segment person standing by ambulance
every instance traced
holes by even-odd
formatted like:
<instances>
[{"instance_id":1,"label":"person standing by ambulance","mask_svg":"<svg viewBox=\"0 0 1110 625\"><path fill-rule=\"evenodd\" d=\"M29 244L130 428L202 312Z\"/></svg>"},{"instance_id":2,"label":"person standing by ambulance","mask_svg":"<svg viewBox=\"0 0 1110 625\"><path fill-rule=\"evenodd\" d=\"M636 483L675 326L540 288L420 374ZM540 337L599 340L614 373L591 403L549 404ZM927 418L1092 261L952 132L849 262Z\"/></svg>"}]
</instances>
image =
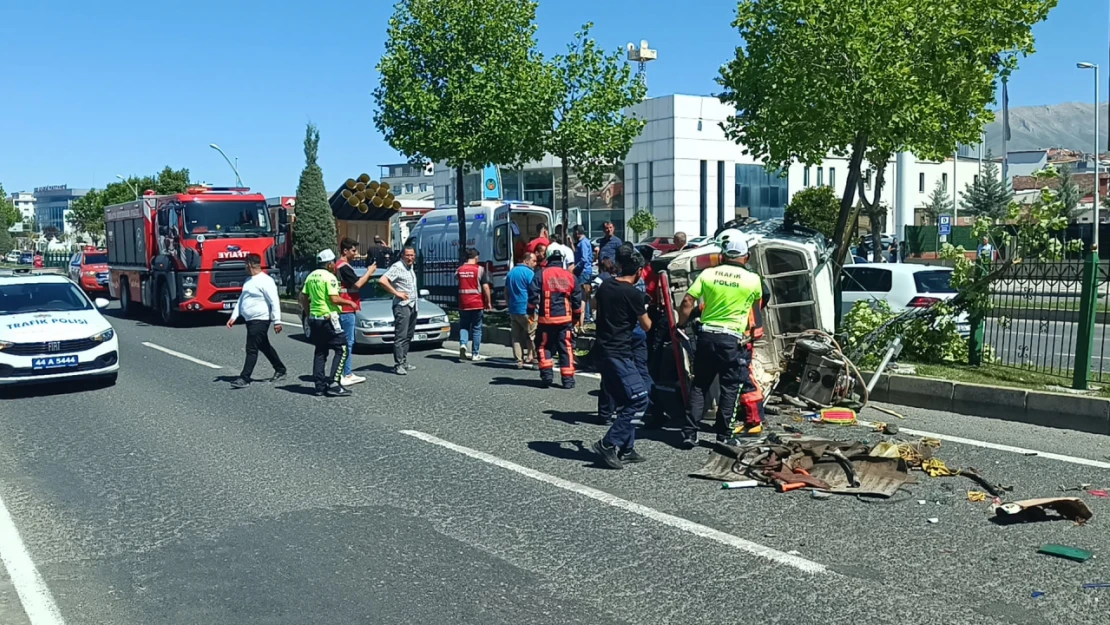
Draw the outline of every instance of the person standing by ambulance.
<instances>
[{"instance_id":1,"label":"person standing by ambulance","mask_svg":"<svg viewBox=\"0 0 1110 625\"><path fill-rule=\"evenodd\" d=\"M558 354L560 358L562 385L565 390L574 388L575 361L573 327L582 314L582 291L573 273L565 268L564 247L553 244L548 251L548 266L537 270L528 291L528 314L537 322L536 343L541 380L545 388L553 384L554 354Z\"/></svg>"},{"instance_id":2,"label":"person standing by ambulance","mask_svg":"<svg viewBox=\"0 0 1110 625\"><path fill-rule=\"evenodd\" d=\"M484 318L484 311L492 310L491 284L488 273L484 267L479 264L479 252L476 248L470 247L465 250L467 260L456 272L459 290L458 301L460 314L459 323L459 336L460 344L459 353L460 361L467 360L467 346L468 338L472 340L472 347L469 358L473 361L481 360L480 350Z\"/></svg>"},{"instance_id":3,"label":"person standing by ambulance","mask_svg":"<svg viewBox=\"0 0 1110 625\"><path fill-rule=\"evenodd\" d=\"M749 325L753 309L763 298L762 281L759 276L745 267L750 259L746 236L738 230L730 229L719 234L717 241L722 249L722 264L704 270L689 288L678 311L678 327L685 327L699 298L704 298L693 366L687 421L683 428L683 445L689 448L697 447L699 425L714 378L720 377L720 393L715 425L717 442L728 443L737 434L741 436L757 436L762 434L763 409L761 393L752 376ZM732 420L737 410L738 394L745 422L734 434Z\"/></svg>"},{"instance_id":4,"label":"person standing by ambulance","mask_svg":"<svg viewBox=\"0 0 1110 625\"><path fill-rule=\"evenodd\" d=\"M350 263L358 258L358 242L345 237L340 243L340 256L335 265L336 275L340 284L340 296L350 303L351 308L340 311L340 321L348 347L348 356L344 363L342 383L345 387L364 382L364 377L353 374L351 364L354 348L357 318L357 314L361 309L361 290L374 274L377 268L376 262L370 265L363 276L359 278Z\"/></svg>"}]
</instances>

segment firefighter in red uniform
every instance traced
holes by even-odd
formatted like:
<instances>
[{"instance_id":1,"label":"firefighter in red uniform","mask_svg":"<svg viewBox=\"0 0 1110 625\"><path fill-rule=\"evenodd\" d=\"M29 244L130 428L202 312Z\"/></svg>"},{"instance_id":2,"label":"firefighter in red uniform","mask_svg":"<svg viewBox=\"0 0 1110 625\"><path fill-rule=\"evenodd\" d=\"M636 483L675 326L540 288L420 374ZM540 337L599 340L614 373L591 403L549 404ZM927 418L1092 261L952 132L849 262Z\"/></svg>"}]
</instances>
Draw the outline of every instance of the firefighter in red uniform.
<instances>
[{"instance_id":1,"label":"firefighter in red uniform","mask_svg":"<svg viewBox=\"0 0 1110 625\"><path fill-rule=\"evenodd\" d=\"M573 273L565 268L562 248L554 247L548 253L548 265L536 271L535 276L528 290L528 313L537 324L536 341L541 379L546 388L553 383L554 353L559 355L563 389L574 388L575 362L573 328L581 316L583 304L582 291Z\"/></svg>"}]
</instances>

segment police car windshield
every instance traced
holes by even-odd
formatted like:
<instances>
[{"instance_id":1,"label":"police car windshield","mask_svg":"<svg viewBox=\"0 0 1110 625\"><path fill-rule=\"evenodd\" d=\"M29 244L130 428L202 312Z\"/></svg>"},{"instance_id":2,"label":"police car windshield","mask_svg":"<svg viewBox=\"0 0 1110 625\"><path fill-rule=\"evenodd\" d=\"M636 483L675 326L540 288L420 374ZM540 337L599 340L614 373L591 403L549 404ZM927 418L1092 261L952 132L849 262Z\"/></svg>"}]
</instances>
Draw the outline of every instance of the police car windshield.
<instances>
[{"instance_id":1,"label":"police car windshield","mask_svg":"<svg viewBox=\"0 0 1110 625\"><path fill-rule=\"evenodd\" d=\"M0 284L0 315L54 312L67 312L92 309L90 302L75 285L68 283L24 283L20 284Z\"/></svg>"},{"instance_id":2,"label":"police car windshield","mask_svg":"<svg viewBox=\"0 0 1110 625\"><path fill-rule=\"evenodd\" d=\"M260 236L269 232L268 212L264 202L220 201L194 201L185 204L184 214L185 230L187 235L193 237L200 235L208 237L225 235Z\"/></svg>"},{"instance_id":3,"label":"police car windshield","mask_svg":"<svg viewBox=\"0 0 1110 625\"><path fill-rule=\"evenodd\" d=\"M108 261L107 254L103 253L87 253L84 257L84 264L107 264Z\"/></svg>"}]
</instances>

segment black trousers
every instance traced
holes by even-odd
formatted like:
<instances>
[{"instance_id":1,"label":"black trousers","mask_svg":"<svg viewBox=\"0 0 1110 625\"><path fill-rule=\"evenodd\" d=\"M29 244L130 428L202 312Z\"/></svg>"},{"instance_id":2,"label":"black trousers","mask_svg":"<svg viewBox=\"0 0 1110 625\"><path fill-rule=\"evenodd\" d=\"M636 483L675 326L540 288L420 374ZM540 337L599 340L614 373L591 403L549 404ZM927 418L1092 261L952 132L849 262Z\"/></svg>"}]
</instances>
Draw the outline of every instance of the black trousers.
<instances>
[{"instance_id":1,"label":"black trousers","mask_svg":"<svg viewBox=\"0 0 1110 625\"><path fill-rule=\"evenodd\" d=\"M270 322L259 320L257 321L246 321L247 334L246 343L246 356L240 377L245 380L250 380L256 365L259 351L265 356L274 370L275 374L284 374L288 371L277 353L270 343L269 336Z\"/></svg>"},{"instance_id":2,"label":"black trousers","mask_svg":"<svg viewBox=\"0 0 1110 625\"><path fill-rule=\"evenodd\" d=\"M700 420L705 411L705 405L715 378L720 377L720 392L714 430L718 438L728 438L732 437L731 422L735 414L739 391L742 383L749 376L750 352L746 347L741 348L738 338L732 335L702 331L698 335L693 366L687 422L683 428L684 434L688 436L698 433Z\"/></svg>"},{"instance_id":3,"label":"black trousers","mask_svg":"<svg viewBox=\"0 0 1110 625\"><path fill-rule=\"evenodd\" d=\"M395 304L393 308L394 318L394 339L393 350L396 367L407 364L407 357L412 340L414 336L417 317L417 311L415 306L399 305Z\"/></svg>"},{"instance_id":4,"label":"black trousers","mask_svg":"<svg viewBox=\"0 0 1110 625\"><path fill-rule=\"evenodd\" d=\"M331 321L327 319L310 319L311 340L314 346L313 375L316 392L326 391L330 386L339 384L342 376L343 365L349 356L345 333L340 330L336 330ZM329 351L335 353L330 370L325 376L325 369Z\"/></svg>"}]
</instances>

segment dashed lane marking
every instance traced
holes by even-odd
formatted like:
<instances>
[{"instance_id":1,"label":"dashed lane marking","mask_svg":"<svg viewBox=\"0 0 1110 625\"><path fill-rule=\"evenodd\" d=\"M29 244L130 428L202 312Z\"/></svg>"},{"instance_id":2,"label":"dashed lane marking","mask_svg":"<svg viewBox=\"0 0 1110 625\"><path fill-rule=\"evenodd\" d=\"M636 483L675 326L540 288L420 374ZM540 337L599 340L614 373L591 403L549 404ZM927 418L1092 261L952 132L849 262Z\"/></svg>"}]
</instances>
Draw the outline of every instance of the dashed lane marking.
<instances>
[{"instance_id":1,"label":"dashed lane marking","mask_svg":"<svg viewBox=\"0 0 1110 625\"><path fill-rule=\"evenodd\" d=\"M142 342L142 345L175 357L209 368L218 370L223 368L221 366L172 350L150 342Z\"/></svg>"}]
</instances>

